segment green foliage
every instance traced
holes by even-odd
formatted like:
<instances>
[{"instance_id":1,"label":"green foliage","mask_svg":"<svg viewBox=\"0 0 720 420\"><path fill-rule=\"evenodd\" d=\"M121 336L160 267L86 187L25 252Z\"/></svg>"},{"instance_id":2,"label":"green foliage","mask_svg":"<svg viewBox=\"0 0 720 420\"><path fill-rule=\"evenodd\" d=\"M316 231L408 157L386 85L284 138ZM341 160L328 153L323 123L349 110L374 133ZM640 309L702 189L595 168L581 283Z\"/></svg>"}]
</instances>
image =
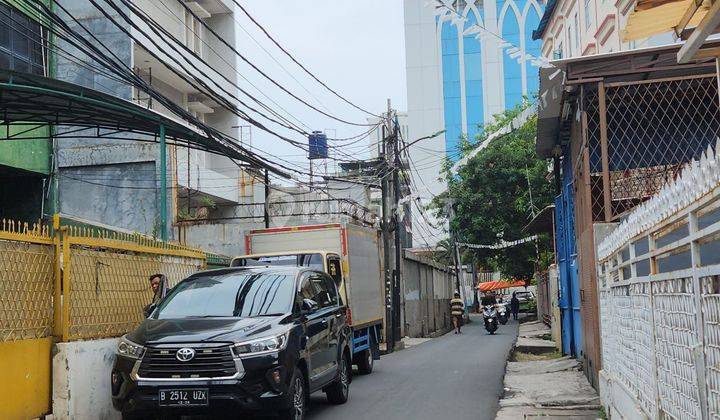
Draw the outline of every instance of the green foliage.
<instances>
[{"instance_id":1,"label":"green foliage","mask_svg":"<svg viewBox=\"0 0 720 420\"><path fill-rule=\"evenodd\" d=\"M443 239L436 244L437 249L432 255L432 259L436 262L444 266L449 266L454 265L453 250L451 241L448 239Z\"/></svg>"},{"instance_id":2,"label":"green foliage","mask_svg":"<svg viewBox=\"0 0 720 420\"><path fill-rule=\"evenodd\" d=\"M205 207L212 208L212 209L216 208L216 203L213 199L206 196L201 196L199 200L202 206Z\"/></svg>"},{"instance_id":3,"label":"green foliage","mask_svg":"<svg viewBox=\"0 0 720 420\"><path fill-rule=\"evenodd\" d=\"M510 241L529 236L521 230L532 218L530 191L532 191L532 207L537 212L552 202L554 193L551 185L546 178L547 172L546 162L538 159L535 153L535 143L537 119L533 117L528 121L508 134L493 139L483 151L471 159L454 175L450 173L451 162L446 161L443 167L446 180L449 186L448 191L433 200L432 206L438 217L448 217L446 203L449 198L454 204L455 216L449 223L460 241L481 244L493 244L502 239ZM549 237L542 237L539 241L537 250L534 242L499 250L478 250L466 251L463 259L467 262L471 259L485 268L497 270L509 277L522 279L531 278L539 263L546 264L549 260L547 253L552 248ZM483 127L482 134L472 141L461 139L460 150L466 154L522 112L530 104L526 101L521 105L496 116L494 122Z\"/></svg>"}]
</instances>

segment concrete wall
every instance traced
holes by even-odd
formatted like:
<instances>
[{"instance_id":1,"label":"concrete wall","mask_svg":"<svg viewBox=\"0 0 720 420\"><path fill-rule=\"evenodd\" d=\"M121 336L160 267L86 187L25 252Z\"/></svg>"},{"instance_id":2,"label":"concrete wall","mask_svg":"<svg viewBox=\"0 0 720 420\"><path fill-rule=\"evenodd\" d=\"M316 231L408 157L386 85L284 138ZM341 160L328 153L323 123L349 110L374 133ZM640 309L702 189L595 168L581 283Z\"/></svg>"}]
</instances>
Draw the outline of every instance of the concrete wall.
<instances>
[{"instance_id":1,"label":"concrete wall","mask_svg":"<svg viewBox=\"0 0 720 420\"><path fill-rule=\"evenodd\" d=\"M451 323L449 309L449 302L454 285L454 277L451 272L430 260L416 255L406 251L403 263L403 270L401 290L402 298L402 336L417 337L424 337L440 331L444 331L450 328Z\"/></svg>"},{"instance_id":2,"label":"concrete wall","mask_svg":"<svg viewBox=\"0 0 720 420\"><path fill-rule=\"evenodd\" d=\"M133 163L70 167L61 168L59 185L60 203L60 212L66 214L150 235L158 233L157 208L159 204L159 190L155 190L156 184L155 162L145 162L141 163Z\"/></svg>"},{"instance_id":3,"label":"concrete wall","mask_svg":"<svg viewBox=\"0 0 720 420\"><path fill-rule=\"evenodd\" d=\"M120 413L113 409L111 399L110 376L115 356L115 351L117 344L117 339L103 339L105 340L79 341L56 344L52 361L53 379L52 399L53 415L59 419L88 420L101 420L120 419Z\"/></svg>"},{"instance_id":4,"label":"concrete wall","mask_svg":"<svg viewBox=\"0 0 720 420\"><path fill-rule=\"evenodd\" d=\"M182 241L188 245L231 257L246 254L245 245L245 234L247 230L264 228L262 221L261 221L253 224L249 223L238 224L236 223L208 223L192 224L184 223L175 228L179 231L178 236Z\"/></svg>"}]
</instances>

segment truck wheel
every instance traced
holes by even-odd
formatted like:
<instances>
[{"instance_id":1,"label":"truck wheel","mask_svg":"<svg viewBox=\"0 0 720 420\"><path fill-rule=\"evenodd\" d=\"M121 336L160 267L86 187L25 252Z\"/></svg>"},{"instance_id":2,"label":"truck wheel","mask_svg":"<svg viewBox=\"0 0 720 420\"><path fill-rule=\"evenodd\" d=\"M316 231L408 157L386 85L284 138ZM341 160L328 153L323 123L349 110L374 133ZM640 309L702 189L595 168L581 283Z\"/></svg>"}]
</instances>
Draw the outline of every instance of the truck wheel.
<instances>
[{"instance_id":1,"label":"truck wheel","mask_svg":"<svg viewBox=\"0 0 720 420\"><path fill-rule=\"evenodd\" d=\"M374 362L373 353L371 348L368 348L359 355L357 359L358 372L363 375L371 374L373 370Z\"/></svg>"},{"instance_id":2,"label":"truck wheel","mask_svg":"<svg viewBox=\"0 0 720 420\"><path fill-rule=\"evenodd\" d=\"M349 358L346 352L340 362L340 369L337 380L326 388L326 395L329 402L338 405L343 404L347 402L349 395L349 388L351 369Z\"/></svg>"},{"instance_id":3,"label":"truck wheel","mask_svg":"<svg viewBox=\"0 0 720 420\"><path fill-rule=\"evenodd\" d=\"M282 420L304 420L307 409L307 398L305 380L302 371L296 367L288 392L289 403L290 407L278 413L278 418Z\"/></svg>"}]
</instances>

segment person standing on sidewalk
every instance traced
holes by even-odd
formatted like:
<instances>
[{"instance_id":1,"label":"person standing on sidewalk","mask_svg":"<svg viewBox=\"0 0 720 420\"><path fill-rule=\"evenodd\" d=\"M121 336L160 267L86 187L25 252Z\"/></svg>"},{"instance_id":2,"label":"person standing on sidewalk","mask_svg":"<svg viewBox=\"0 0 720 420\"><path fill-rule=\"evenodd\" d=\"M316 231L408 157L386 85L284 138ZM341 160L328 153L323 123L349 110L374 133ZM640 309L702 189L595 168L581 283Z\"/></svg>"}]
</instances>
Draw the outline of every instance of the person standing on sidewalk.
<instances>
[{"instance_id":1,"label":"person standing on sidewalk","mask_svg":"<svg viewBox=\"0 0 720 420\"><path fill-rule=\"evenodd\" d=\"M450 302L450 308L452 317L452 321L455 329L455 334L461 334L461 327L463 319L464 312L465 306L463 301L460 297L459 292L454 292L454 298Z\"/></svg>"},{"instance_id":2,"label":"person standing on sidewalk","mask_svg":"<svg viewBox=\"0 0 720 420\"><path fill-rule=\"evenodd\" d=\"M514 321L518 319L519 306L520 304L519 300L516 295L516 292L513 292L512 297L510 303L510 307L513 317Z\"/></svg>"}]
</instances>

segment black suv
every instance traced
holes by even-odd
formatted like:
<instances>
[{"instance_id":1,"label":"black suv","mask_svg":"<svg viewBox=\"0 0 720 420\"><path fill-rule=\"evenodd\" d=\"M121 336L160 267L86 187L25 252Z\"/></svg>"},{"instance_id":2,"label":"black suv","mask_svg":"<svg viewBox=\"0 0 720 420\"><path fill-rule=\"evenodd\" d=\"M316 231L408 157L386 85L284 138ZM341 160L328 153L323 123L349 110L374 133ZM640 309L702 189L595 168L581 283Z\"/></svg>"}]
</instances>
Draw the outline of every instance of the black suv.
<instances>
[{"instance_id":1,"label":"black suv","mask_svg":"<svg viewBox=\"0 0 720 420\"><path fill-rule=\"evenodd\" d=\"M120 339L111 378L113 405L127 418L173 417L194 413L223 414L242 412L276 413L283 419L304 419L310 393L323 389L330 402L340 404L347 402L351 377L351 330L347 323L346 309L340 300L336 285L330 276L322 272L300 267L252 267L214 270L194 274L174 287L138 328Z\"/></svg>"}]
</instances>

